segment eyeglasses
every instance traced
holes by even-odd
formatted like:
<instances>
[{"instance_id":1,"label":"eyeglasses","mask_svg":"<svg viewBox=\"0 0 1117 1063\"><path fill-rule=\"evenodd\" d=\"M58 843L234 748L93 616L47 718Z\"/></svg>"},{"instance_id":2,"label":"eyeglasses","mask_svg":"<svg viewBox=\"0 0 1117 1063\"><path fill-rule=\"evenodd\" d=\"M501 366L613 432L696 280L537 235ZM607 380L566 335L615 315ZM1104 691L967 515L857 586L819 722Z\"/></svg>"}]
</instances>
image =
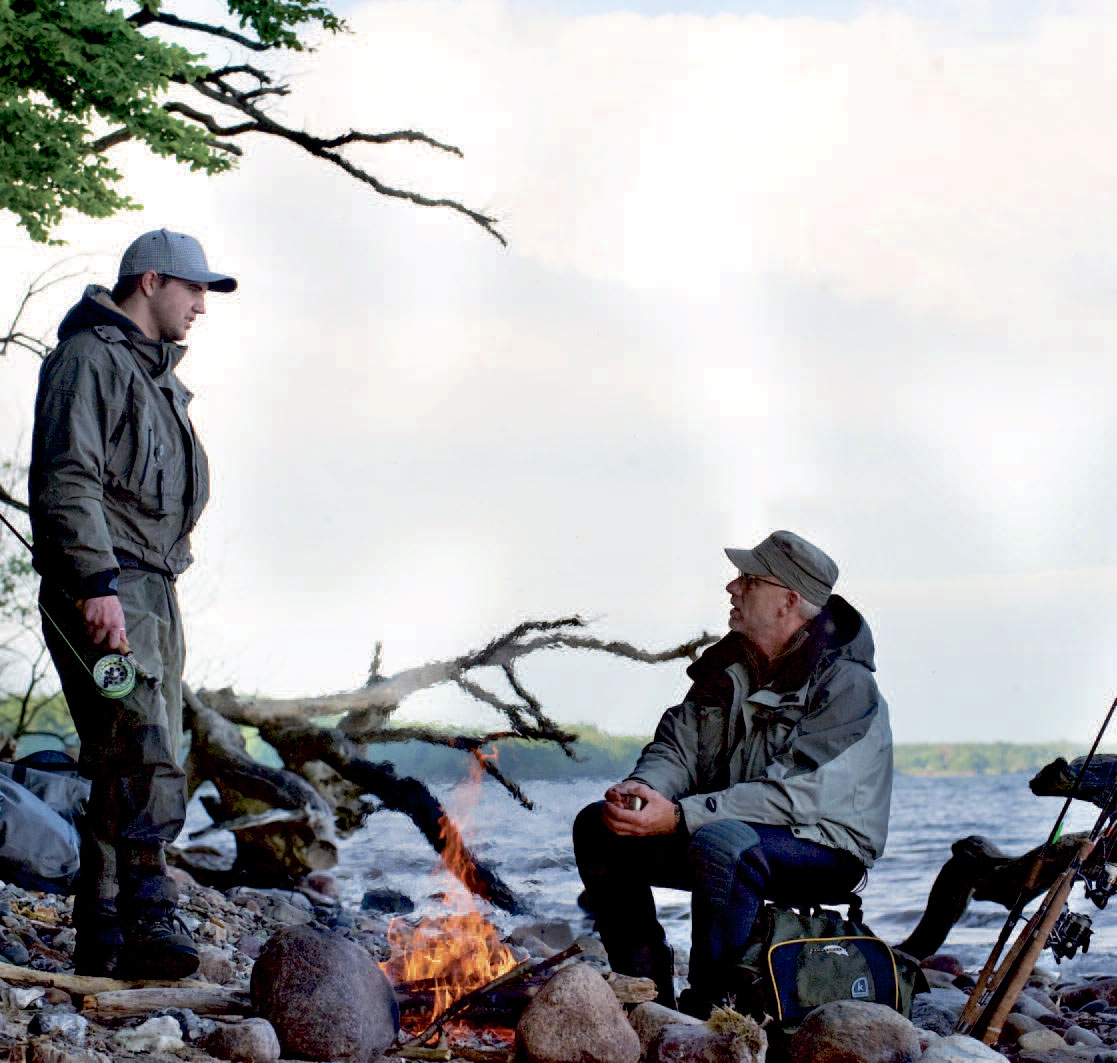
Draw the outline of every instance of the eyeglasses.
<instances>
[{"instance_id":1,"label":"eyeglasses","mask_svg":"<svg viewBox=\"0 0 1117 1063\"><path fill-rule=\"evenodd\" d=\"M748 574L742 574L740 577L744 583L746 591L751 591L758 584L766 584L783 589L788 589L782 584L775 581Z\"/></svg>"}]
</instances>

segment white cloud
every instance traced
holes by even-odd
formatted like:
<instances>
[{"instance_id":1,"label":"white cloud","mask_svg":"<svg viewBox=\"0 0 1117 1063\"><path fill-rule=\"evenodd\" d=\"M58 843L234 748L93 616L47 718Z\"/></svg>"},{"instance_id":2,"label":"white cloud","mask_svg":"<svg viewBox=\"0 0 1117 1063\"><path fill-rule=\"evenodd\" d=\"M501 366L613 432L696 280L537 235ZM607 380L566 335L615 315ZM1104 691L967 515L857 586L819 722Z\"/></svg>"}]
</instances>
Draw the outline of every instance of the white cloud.
<instances>
[{"instance_id":1,"label":"white cloud","mask_svg":"<svg viewBox=\"0 0 1117 1063\"><path fill-rule=\"evenodd\" d=\"M102 275L135 232L162 224L197 232L216 266L242 278L236 296L213 296L184 367L215 468L215 499L197 538L199 565L185 582L196 674L279 693L359 683L374 639L385 638L388 668L464 651L527 615L604 614L603 630L660 645L724 624L722 545L753 542L773 526L792 526L829 547L842 564L848 595L870 612L899 737L998 735L1010 719L1019 736L1083 737L1105 679L1097 662L1114 631L1099 590L1114 562L1112 484L1117 468L1104 399L1111 388L1113 186L1113 103L1103 58L1115 29L1107 10L1028 20L1006 32L885 12L852 19L541 14L510 3L413 0L353 8L354 32L292 62L297 90L283 105L307 128L418 128L464 147L464 160L402 144L360 153L383 179L450 196L499 214L509 251L459 216L392 203L278 143L255 142L237 175L206 181L126 148L120 158L143 213L65 226L73 248L98 252ZM681 684L674 667L645 680L566 659L540 670L560 715L600 719L593 692L601 690L607 726L647 728ZM34 366L4 367L0 436L27 429ZM0 260L7 292L56 253L27 247L11 227ZM77 292L54 289L35 311L45 329ZM905 582L917 576L957 597L944 601Z\"/></svg>"}]
</instances>

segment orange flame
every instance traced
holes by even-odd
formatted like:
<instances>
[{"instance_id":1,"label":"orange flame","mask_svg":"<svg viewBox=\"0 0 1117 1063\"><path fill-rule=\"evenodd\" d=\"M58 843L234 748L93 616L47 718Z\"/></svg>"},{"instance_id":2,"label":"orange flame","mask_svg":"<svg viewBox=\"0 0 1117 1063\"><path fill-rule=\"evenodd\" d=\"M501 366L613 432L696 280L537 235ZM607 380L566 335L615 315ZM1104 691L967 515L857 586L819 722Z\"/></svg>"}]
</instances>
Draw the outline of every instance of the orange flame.
<instances>
[{"instance_id":1,"label":"orange flame","mask_svg":"<svg viewBox=\"0 0 1117 1063\"><path fill-rule=\"evenodd\" d=\"M415 926L400 918L394 919L389 926L388 941L392 949L391 958L380 965L393 984L419 982L433 993L433 1002L429 1020L435 1019L459 998L483 986L515 966L516 961L509 948L500 941L498 929L477 910L471 893L459 886L446 896L456 909L455 913L424 917ZM470 878L462 834L446 815L440 820L441 858L446 868L453 872L459 882ZM469 806L475 806L482 773L480 761L474 759L468 781L456 790L455 815L459 821L466 818L470 810L461 798L469 797ZM481 759L495 758L495 752L478 754Z\"/></svg>"}]
</instances>

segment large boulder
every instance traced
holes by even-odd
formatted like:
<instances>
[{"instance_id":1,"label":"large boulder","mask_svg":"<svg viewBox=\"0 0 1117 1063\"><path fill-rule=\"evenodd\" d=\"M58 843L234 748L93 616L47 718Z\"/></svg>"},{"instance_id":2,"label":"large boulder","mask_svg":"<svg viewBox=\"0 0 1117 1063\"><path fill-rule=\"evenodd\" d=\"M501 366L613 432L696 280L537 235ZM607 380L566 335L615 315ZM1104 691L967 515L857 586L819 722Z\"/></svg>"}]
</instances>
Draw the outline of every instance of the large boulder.
<instances>
[{"instance_id":1,"label":"large boulder","mask_svg":"<svg viewBox=\"0 0 1117 1063\"><path fill-rule=\"evenodd\" d=\"M338 934L302 926L281 928L266 944L254 966L249 987L254 1012L272 1023L285 1056L353 1063L369 1063L392 1043L399 1028L399 1010L392 986L365 950Z\"/></svg>"},{"instance_id":2,"label":"large boulder","mask_svg":"<svg viewBox=\"0 0 1117 1063\"><path fill-rule=\"evenodd\" d=\"M920 1057L922 1050L918 1033L912 1023L895 1011L883 1005L866 1002L842 1000L822 1005L810 1013L790 1040L787 1052L792 1063L910 1063Z\"/></svg>"},{"instance_id":3,"label":"large boulder","mask_svg":"<svg viewBox=\"0 0 1117 1063\"><path fill-rule=\"evenodd\" d=\"M531 1063L637 1063L641 1055L640 1039L628 1021L612 990L599 973L587 965L578 963L560 970L541 988L522 1015L516 1031L518 1049L522 1057Z\"/></svg>"}]
</instances>

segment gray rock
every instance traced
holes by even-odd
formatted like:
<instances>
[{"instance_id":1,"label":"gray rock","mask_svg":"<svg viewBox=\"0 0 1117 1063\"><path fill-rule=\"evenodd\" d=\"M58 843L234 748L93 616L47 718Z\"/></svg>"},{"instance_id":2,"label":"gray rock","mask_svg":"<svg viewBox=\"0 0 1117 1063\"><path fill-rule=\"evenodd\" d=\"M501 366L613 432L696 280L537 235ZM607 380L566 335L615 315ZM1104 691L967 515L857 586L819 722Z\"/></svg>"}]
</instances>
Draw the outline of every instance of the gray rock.
<instances>
[{"instance_id":1,"label":"gray rock","mask_svg":"<svg viewBox=\"0 0 1117 1063\"><path fill-rule=\"evenodd\" d=\"M520 1055L530 1063L638 1063L641 1053L640 1039L628 1021L612 990L597 971L585 964L578 963L560 970L541 988L523 1013L515 1033Z\"/></svg>"},{"instance_id":2,"label":"gray rock","mask_svg":"<svg viewBox=\"0 0 1117 1063\"><path fill-rule=\"evenodd\" d=\"M1046 1028L1039 1021L1021 1013L1010 1013L1006 1018L1003 1024L1000 1039L1001 1043L1009 1045L1016 1044L1020 1036L1028 1032Z\"/></svg>"},{"instance_id":3,"label":"gray rock","mask_svg":"<svg viewBox=\"0 0 1117 1063\"><path fill-rule=\"evenodd\" d=\"M962 1034L953 1034L930 1043L919 1063L1004 1063L1004 1056L984 1044L980 1041Z\"/></svg>"},{"instance_id":4,"label":"gray rock","mask_svg":"<svg viewBox=\"0 0 1117 1063\"><path fill-rule=\"evenodd\" d=\"M1012 1010L1038 1020L1051 1015L1053 1011L1031 996L1021 993L1018 997Z\"/></svg>"},{"instance_id":5,"label":"gray rock","mask_svg":"<svg viewBox=\"0 0 1117 1063\"><path fill-rule=\"evenodd\" d=\"M175 1019L178 1023L184 1039L188 1042L192 1042L213 1031L216 1027L215 1021L206 1017L200 1017L191 1009L173 1007L162 1009L152 1013L152 1018L166 1015Z\"/></svg>"},{"instance_id":6,"label":"gray rock","mask_svg":"<svg viewBox=\"0 0 1117 1063\"><path fill-rule=\"evenodd\" d=\"M1058 1006L1048 993L1044 989L1034 986L1025 986L1021 991L1020 995L1028 997L1045 1007L1050 1013L1058 1013Z\"/></svg>"},{"instance_id":7,"label":"gray rock","mask_svg":"<svg viewBox=\"0 0 1117 1063\"><path fill-rule=\"evenodd\" d=\"M648 1002L637 1005L629 1015L629 1020L640 1040L642 1055L646 1055L652 1042L663 1027L673 1023L692 1025L701 1025L701 1020L684 1014L654 1002Z\"/></svg>"},{"instance_id":8,"label":"gray rock","mask_svg":"<svg viewBox=\"0 0 1117 1063\"><path fill-rule=\"evenodd\" d=\"M60 1039L79 1047L84 1046L89 1025L88 1020L82 1016L71 1012L46 1011L35 1014L28 1027L28 1033L35 1035L48 1035Z\"/></svg>"},{"instance_id":9,"label":"gray rock","mask_svg":"<svg viewBox=\"0 0 1117 1063\"><path fill-rule=\"evenodd\" d=\"M922 1051L918 1034L911 1022L887 1006L866 1002L842 1000L830 1002L810 1012L799 1029L790 1040L788 1054L791 1063L908 1063L919 1058Z\"/></svg>"},{"instance_id":10,"label":"gray rock","mask_svg":"<svg viewBox=\"0 0 1117 1063\"><path fill-rule=\"evenodd\" d=\"M225 985L232 981L235 977L236 971L233 961L229 955L220 949L209 947L200 947L199 952L200 961L198 973L206 980L214 984Z\"/></svg>"},{"instance_id":11,"label":"gray rock","mask_svg":"<svg viewBox=\"0 0 1117 1063\"><path fill-rule=\"evenodd\" d=\"M526 945L527 939L536 939L553 950L560 951L567 948L574 943L574 936L569 923L559 921L555 922L529 924L514 928L509 934L506 940L515 945Z\"/></svg>"},{"instance_id":12,"label":"gray rock","mask_svg":"<svg viewBox=\"0 0 1117 1063\"><path fill-rule=\"evenodd\" d=\"M913 998L911 1012L911 1022L918 1028L946 1037L953 1033L960 1013L931 1001L929 994L918 994Z\"/></svg>"},{"instance_id":13,"label":"gray rock","mask_svg":"<svg viewBox=\"0 0 1117 1063\"><path fill-rule=\"evenodd\" d=\"M1104 1041L1095 1033L1080 1026L1072 1025L1063 1035L1063 1039L1066 1044L1071 1046L1082 1045L1095 1047L1103 1045Z\"/></svg>"},{"instance_id":14,"label":"gray rock","mask_svg":"<svg viewBox=\"0 0 1117 1063\"><path fill-rule=\"evenodd\" d=\"M958 988L953 984L956 976L944 971L932 968L924 968L923 973L928 983L931 988Z\"/></svg>"},{"instance_id":15,"label":"gray rock","mask_svg":"<svg viewBox=\"0 0 1117 1063\"><path fill-rule=\"evenodd\" d=\"M579 956L580 962L586 962L596 967L608 967L608 961L604 946L597 936L589 934L578 936L576 943L581 947L582 951Z\"/></svg>"},{"instance_id":16,"label":"gray rock","mask_svg":"<svg viewBox=\"0 0 1117 1063\"><path fill-rule=\"evenodd\" d=\"M282 928L267 942L251 974L250 991L254 1012L272 1023L285 1055L347 1063L365 1063L391 1044L399 1028L399 1010L391 984L365 951L339 934L300 926Z\"/></svg>"},{"instance_id":17,"label":"gray rock","mask_svg":"<svg viewBox=\"0 0 1117 1063\"><path fill-rule=\"evenodd\" d=\"M199 1047L217 1058L252 1063L275 1063L280 1057L280 1044L275 1030L267 1020L260 1018L250 1018L234 1024L221 1024L201 1041Z\"/></svg>"},{"instance_id":18,"label":"gray rock","mask_svg":"<svg viewBox=\"0 0 1117 1063\"><path fill-rule=\"evenodd\" d=\"M960 1015L968 1000L969 994L961 989L949 987L933 987L928 994L919 994L920 997L927 997L936 1004Z\"/></svg>"},{"instance_id":19,"label":"gray rock","mask_svg":"<svg viewBox=\"0 0 1117 1063\"><path fill-rule=\"evenodd\" d=\"M716 1032L704 1024L671 1023L663 1026L650 1047L646 1057L647 1063L758 1063L757 1056L743 1048L738 1039L730 1034Z\"/></svg>"},{"instance_id":20,"label":"gray rock","mask_svg":"<svg viewBox=\"0 0 1117 1063\"><path fill-rule=\"evenodd\" d=\"M19 939L12 938L0 941L0 958L7 962L20 966L28 966L30 959L30 953Z\"/></svg>"},{"instance_id":21,"label":"gray rock","mask_svg":"<svg viewBox=\"0 0 1117 1063\"><path fill-rule=\"evenodd\" d=\"M46 1038L38 1038L31 1041L27 1051L27 1063L114 1063L108 1056L98 1051L58 1044Z\"/></svg>"},{"instance_id":22,"label":"gray rock","mask_svg":"<svg viewBox=\"0 0 1117 1063\"><path fill-rule=\"evenodd\" d=\"M361 900L361 909L365 911L373 911L386 913L407 914L413 912L415 908L415 903L410 897L400 891L388 888L374 888L366 891Z\"/></svg>"},{"instance_id":23,"label":"gray rock","mask_svg":"<svg viewBox=\"0 0 1117 1063\"><path fill-rule=\"evenodd\" d=\"M1041 1029L1027 1032L1021 1035L1017 1041L1017 1048L1022 1051L1043 1051L1058 1050L1066 1047L1063 1038L1053 1031L1048 1029Z\"/></svg>"}]
</instances>

